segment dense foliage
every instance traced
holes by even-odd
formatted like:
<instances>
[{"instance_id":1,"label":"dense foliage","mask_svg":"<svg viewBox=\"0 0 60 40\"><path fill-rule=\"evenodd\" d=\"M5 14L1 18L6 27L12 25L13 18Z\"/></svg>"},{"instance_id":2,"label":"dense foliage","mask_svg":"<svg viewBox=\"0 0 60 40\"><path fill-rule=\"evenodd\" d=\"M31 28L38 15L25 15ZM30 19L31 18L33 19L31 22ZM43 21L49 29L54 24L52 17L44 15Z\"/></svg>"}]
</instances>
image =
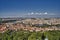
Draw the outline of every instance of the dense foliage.
<instances>
[{"instance_id":1,"label":"dense foliage","mask_svg":"<svg viewBox=\"0 0 60 40\"><path fill-rule=\"evenodd\" d=\"M35 32L23 31L13 31L9 30L4 33L0 33L0 40L42 40L42 35L45 36L45 39L47 36L48 40L60 40L60 31L47 31L43 33L41 32Z\"/></svg>"}]
</instances>

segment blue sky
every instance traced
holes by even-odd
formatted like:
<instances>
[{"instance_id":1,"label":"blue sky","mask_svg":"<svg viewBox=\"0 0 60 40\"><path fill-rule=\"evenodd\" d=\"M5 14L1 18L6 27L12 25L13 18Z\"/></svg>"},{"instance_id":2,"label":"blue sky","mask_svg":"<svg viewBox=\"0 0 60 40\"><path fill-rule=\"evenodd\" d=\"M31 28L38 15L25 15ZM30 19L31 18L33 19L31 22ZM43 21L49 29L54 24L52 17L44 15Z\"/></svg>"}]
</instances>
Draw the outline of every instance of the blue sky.
<instances>
[{"instance_id":1,"label":"blue sky","mask_svg":"<svg viewBox=\"0 0 60 40\"><path fill-rule=\"evenodd\" d=\"M46 15L55 15L56 17L59 16L60 18L60 0L0 0L0 17L16 17L25 16L29 14L36 15L36 14L40 16L39 14L41 13L41 16Z\"/></svg>"}]
</instances>

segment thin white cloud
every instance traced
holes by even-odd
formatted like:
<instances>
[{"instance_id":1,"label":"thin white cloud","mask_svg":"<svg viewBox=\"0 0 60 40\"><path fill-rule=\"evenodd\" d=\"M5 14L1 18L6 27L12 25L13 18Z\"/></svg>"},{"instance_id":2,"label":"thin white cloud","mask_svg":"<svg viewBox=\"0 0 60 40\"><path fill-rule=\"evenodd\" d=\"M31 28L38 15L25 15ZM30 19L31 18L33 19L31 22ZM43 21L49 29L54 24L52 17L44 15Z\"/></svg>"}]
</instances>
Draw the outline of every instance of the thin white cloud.
<instances>
[{"instance_id":1,"label":"thin white cloud","mask_svg":"<svg viewBox=\"0 0 60 40\"><path fill-rule=\"evenodd\" d=\"M35 13L31 12L31 16L32 15Z\"/></svg>"},{"instance_id":2,"label":"thin white cloud","mask_svg":"<svg viewBox=\"0 0 60 40\"><path fill-rule=\"evenodd\" d=\"M30 15L56 15L53 13L49 13L47 12L41 13L35 12L37 13L32 12L27 14Z\"/></svg>"},{"instance_id":3,"label":"thin white cloud","mask_svg":"<svg viewBox=\"0 0 60 40\"><path fill-rule=\"evenodd\" d=\"M27 14L29 15L33 15L35 13L32 12L30 13Z\"/></svg>"},{"instance_id":4,"label":"thin white cloud","mask_svg":"<svg viewBox=\"0 0 60 40\"><path fill-rule=\"evenodd\" d=\"M46 11L44 14L48 14Z\"/></svg>"}]
</instances>

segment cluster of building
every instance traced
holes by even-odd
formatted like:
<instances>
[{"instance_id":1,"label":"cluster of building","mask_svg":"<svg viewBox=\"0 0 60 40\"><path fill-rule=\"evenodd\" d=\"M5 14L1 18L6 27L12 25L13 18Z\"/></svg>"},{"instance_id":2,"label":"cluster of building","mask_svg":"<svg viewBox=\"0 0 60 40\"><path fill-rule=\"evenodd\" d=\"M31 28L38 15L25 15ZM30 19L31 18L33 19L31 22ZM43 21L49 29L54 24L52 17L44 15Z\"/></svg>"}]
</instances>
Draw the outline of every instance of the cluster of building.
<instances>
[{"instance_id":1,"label":"cluster of building","mask_svg":"<svg viewBox=\"0 0 60 40\"><path fill-rule=\"evenodd\" d=\"M60 24L60 19L47 19L49 20L45 19L40 19L36 18L38 19L27 19L19 21L17 21L13 23L9 22L10 23L4 23L0 24L0 33L2 33L8 30L16 30L14 31L22 30L31 31L29 32L37 31L35 32L40 31L48 31L51 30L49 31L56 30L60 30L60 27L55 26L49 27L44 27L46 28L42 27L44 28L40 27L33 27L30 25L37 24L46 24L53 25Z\"/></svg>"},{"instance_id":2,"label":"cluster of building","mask_svg":"<svg viewBox=\"0 0 60 40\"><path fill-rule=\"evenodd\" d=\"M60 18L38 18L34 19L28 19L22 20L22 22L26 23L29 24L27 23L36 24L44 24L53 25L60 24Z\"/></svg>"}]
</instances>

